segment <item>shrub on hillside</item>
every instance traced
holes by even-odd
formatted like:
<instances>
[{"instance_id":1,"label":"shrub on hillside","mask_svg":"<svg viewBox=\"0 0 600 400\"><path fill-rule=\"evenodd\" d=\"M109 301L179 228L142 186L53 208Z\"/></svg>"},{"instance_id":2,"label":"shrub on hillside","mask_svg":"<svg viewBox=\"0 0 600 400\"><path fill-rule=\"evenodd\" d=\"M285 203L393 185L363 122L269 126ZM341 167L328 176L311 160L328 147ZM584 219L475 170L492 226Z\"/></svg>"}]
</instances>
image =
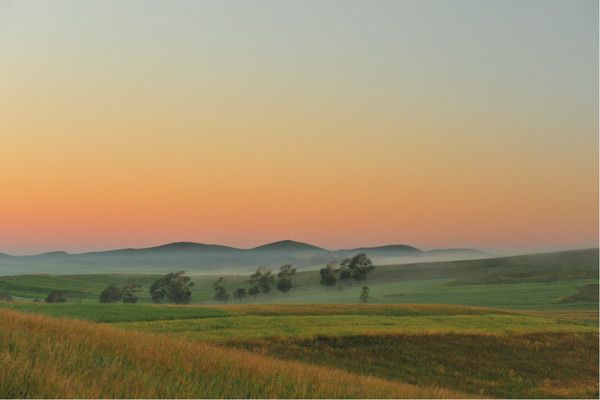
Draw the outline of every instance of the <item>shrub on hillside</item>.
<instances>
[{"instance_id":1,"label":"shrub on hillside","mask_svg":"<svg viewBox=\"0 0 600 400\"><path fill-rule=\"evenodd\" d=\"M111 284L106 287L99 295L99 303L113 303L121 301L123 298L123 293L122 289L115 285Z\"/></svg>"},{"instance_id":2,"label":"shrub on hillside","mask_svg":"<svg viewBox=\"0 0 600 400\"><path fill-rule=\"evenodd\" d=\"M123 292L122 299L123 303L128 303L132 304L138 302L139 298L136 294L141 288L142 287L138 284L128 284L123 287Z\"/></svg>"},{"instance_id":3,"label":"shrub on hillside","mask_svg":"<svg viewBox=\"0 0 600 400\"><path fill-rule=\"evenodd\" d=\"M359 297L360 299L363 303L367 303L369 296L369 289L367 286L363 286L362 289L362 291Z\"/></svg>"},{"instance_id":4,"label":"shrub on hillside","mask_svg":"<svg viewBox=\"0 0 600 400\"><path fill-rule=\"evenodd\" d=\"M66 302L66 300L65 293L61 291L51 291L47 296L45 300L46 303L62 303Z\"/></svg>"}]
</instances>

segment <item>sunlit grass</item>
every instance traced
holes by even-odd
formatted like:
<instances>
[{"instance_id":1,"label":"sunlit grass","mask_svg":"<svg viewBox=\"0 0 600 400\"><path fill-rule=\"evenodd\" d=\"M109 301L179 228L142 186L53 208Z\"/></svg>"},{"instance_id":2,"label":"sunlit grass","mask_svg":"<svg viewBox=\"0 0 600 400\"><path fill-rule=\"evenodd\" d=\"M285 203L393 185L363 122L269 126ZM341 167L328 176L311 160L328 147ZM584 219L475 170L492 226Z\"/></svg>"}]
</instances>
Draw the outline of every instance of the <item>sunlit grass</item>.
<instances>
[{"instance_id":1,"label":"sunlit grass","mask_svg":"<svg viewBox=\"0 0 600 400\"><path fill-rule=\"evenodd\" d=\"M311 338L300 338L294 337L229 341L226 345L255 351L265 355L340 368L350 371L427 386L433 384L481 396L528 398L539 397L598 398L598 333L545 332L498 335L484 335L447 333L438 334L356 335L352 336L322 335Z\"/></svg>"},{"instance_id":2,"label":"sunlit grass","mask_svg":"<svg viewBox=\"0 0 600 400\"><path fill-rule=\"evenodd\" d=\"M335 369L279 360L239 350L220 348L203 343L184 341L164 336L122 331L110 326L65 319L60 320L8 310L0 310L0 344L0 398L7 398L90 398L114 397L119 398L326 398L370 398L465 397L460 393L452 390L412 385L359 375Z\"/></svg>"},{"instance_id":3,"label":"sunlit grass","mask_svg":"<svg viewBox=\"0 0 600 400\"><path fill-rule=\"evenodd\" d=\"M395 334L404 333L478 333L491 334L525 332L596 332L595 328L566 322L562 323L540 317L521 315L481 314L483 315L433 315L411 316L343 315L292 315L264 316L246 315L197 319L122 323L116 324L122 328L139 331L175 335L189 339L205 341L221 341L233 339L263 338L292 336L297 337L310 337L318 335L350 335L370 333Z\"/></svg>"}]
</instances>

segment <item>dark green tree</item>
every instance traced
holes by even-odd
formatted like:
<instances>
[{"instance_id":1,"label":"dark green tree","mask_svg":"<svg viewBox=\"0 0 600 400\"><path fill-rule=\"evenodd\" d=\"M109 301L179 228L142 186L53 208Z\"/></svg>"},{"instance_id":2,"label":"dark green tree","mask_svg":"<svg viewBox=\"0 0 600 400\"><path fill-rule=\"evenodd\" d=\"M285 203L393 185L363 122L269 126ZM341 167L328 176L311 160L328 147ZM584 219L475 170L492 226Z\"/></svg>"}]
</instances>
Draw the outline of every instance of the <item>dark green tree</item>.
<instances>
[{"instance_id":1,"label":"dark green tree","mask_svg":"<svg viewBox=\"0 0 600 400\"><path fill-rule=\"evenodd\" d=\"M126 285L123 288L123 298L122 296L123 303L127 303L132 304L136 303L139 299L139 297L135 294L141 290L141 286L138 284L136 284L131 283Z\"/></svg>"},{"instance_id":2,"label":"dark green tree","mask_svg":"<svg viewBox=\"0 0 600 400\"><path fill-rule=\"evenodd\" d=\"M321 285L324 285L330 287L335 285L337 280L336 275L338 272L338 266L334 263L330 263L320 270L320 275L321 279L320 281Z\"/></svg>"},{"instance_id":3,"label":"dark green tree","mask_svg":"<svg viewBox=\"0 0 600 400\"><path fill-rule=\"evenodd\" d=\"M251 275L249 281L252 286L257 286L261 292L266 293L270 291L272 286L275 282L275 277L272 272L268 267L262 266L257 269L255 273Z\"/></svg>"},{"instance_id":4,"label":"dark green tree","mask_svg":"<svg viewBox=\"0 0 600 400\"><path fill-rule=\"evenodd\" d=\"M115 285L111 284L101 291L99 295L99 303L113 303L121 301L123 298L123 293L122 289Z\"/></svg>"},{"instance_id":5,"label":"dark green tree","mask_svg":"<svg viewBox=\"0 0 600 400\"><path fill-rule=\"evenodd\" d=\"M256 285L252 285L248 290L248 295L254 297L252 298L256 298L260 292L260 288Z\"/></svg>"},{"instance_id":6,"label":"dark green tree","mask_svg":"<svg viewBox=\"0 0 600 400\"><path fill-rule=\"evenodd\" d=\"M62 303L66 302L65 292L61 291L51 291L47 296L45 300L46 303Z\"/></svg>"},{"instance_id":7,"label":"dark green tree","mask_svg":"<svg viewBox=\"0 0 600 400\"><path fill-rule=\"evenodd\" d=\"M227 302L230 296L230 295L224 285L225 281L224 277L220 277L213 283L213 287L215 291L214 298L219 301L223 302Z\"/></svg>"},{"instance_id":8,"label":"dark green tree","mask_svg":"<svg viewBox=\"0 0 600 400\"><path fill-rule=\"evenodd\" d=\"M190 288L194 286L194 283L190 281L190 277L186 276L184 271L178 271L180 272L169 273L152 284L149 291L154 302L159 303L164 303L187 304L191 301L191 290Z\"/></svg>"},{"instance_id":9,"label":"dark green tree","mask_svg":"<svg viewBox=\"0 0 600 400\"><path fill-rule=\"evenodd\" d=\"M280 292L287 293L293 286L293 279L296 273L296 268L295 268L288 264L280 266L280 272L277 273L278 280L277 281L277 290L282 291Z\"/></svg>"},{"instance_id":10,"label":"dark green tree","mask_svg":"<svg viewBox=\"0 0 600 400\"><path fill-rule=\"evenodd\" d=\"M361 281L366 279L367 275L374 270L374 266L371 260L367 257L365 253L359 253L352 257L344 259L341 263L340 274L340 280L347 281L351 279L355 281Z\"/></svg>"},{"instance_id":11,"label":"dark green tree","mask_svg":"<svg viewBox=\"0 0 600 400\"><path fill-rule=\"evenodd\" d=\"M243 287L238 287L233 293L233 297L239 302L241 302L246 296L247 298L248 293L247 289Z\"/></svg>"},{"instance_id":12,"label":"dark green tree","mask_svg":"<svg viewBox=\"0 0 600 400\"><path fill-rule=\"evenodd\" d=\"M367 303L369 296L369 289L367 286L363 286L362 289L362 291L359 297L360 299L363 303Z\"/></svg>"}]
</instances>

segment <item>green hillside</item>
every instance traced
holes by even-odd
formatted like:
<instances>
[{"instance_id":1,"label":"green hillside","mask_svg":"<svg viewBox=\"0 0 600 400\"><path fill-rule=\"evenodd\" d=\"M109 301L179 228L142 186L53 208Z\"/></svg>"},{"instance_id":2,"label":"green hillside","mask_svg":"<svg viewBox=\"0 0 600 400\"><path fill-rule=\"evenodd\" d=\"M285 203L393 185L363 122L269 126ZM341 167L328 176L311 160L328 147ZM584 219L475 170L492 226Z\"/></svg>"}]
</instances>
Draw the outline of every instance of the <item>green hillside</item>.
<instances>
[{"instance_id":1,"label":"green hillside","mask_svg":"<svg viewBox=\"0 0 600 400\"><path fill-rule=\"evenodd\" d=\"M362 284L370 287L370 303L418 303L457 304L515 309L552 309L595 308L599 302L592 297L576 295L587 285L598 283L598 249L589 249L563 252L474 260L378 266L365 283L339 285L332 288L321 287L318 271L299 272L295 280L296 286L285 296L274 290L255 299L245 299L245 303L357 303ZM97 302L99 292L109 284L139 283L142 287L140 294L142 304L149 302L148 288L159 275L134 274L93 274L89 275L23 275L0 277L0 291L7 292L17 299L26 301L44 297L51 290L66 290L75 302ZM193 303L214 304L212 284L217 276L192 276L195 284L193 291ZM225 275L226 285L230 290L247 284L247 275ZM165 273L173 270L166 268Z\"/></svg>"}]
</instances>

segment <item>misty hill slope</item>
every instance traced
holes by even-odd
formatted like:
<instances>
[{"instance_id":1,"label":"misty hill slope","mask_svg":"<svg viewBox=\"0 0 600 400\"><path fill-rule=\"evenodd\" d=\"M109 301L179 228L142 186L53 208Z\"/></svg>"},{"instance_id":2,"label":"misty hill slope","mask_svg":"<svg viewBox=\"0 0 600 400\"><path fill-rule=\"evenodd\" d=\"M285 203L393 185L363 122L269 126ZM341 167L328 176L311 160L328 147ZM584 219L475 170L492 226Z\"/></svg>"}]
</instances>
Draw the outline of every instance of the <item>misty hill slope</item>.
<instances>
[{"instance_id":1,"label":"misty hill slope","mask_svg":"<svg viewBox=\"0 0 600 400\"><path fill-rule=\"evenodd\" d=\"M408 245L396 244L374 247L364 247L342 250L328 250L311 244L290 240L283 240L248 249L242 249L222 245L187 242L177 242L145 248L129 248L73 254L62 251L51 252L37 255L0 257L0 275L35 273L68 274L103 273L162 273L166 271L182 269L194 274L245 273L261 265L277 267L283 264L291 264L300 269L314 269L327 263L340 260L363 251L378 265L386 264L482 258L490 257L489 254L477 250L459 249L424 251Z\"/></svg>"},{"instance_id":2,"label":"misty hill slope","mask_svg":"<svg viewBox=\"0 0 600 400\"><path fill-rule=\"evenodd\" d=\"M393 252L393 253L397 252L401 252L418 253L423 251L413 246L398 244L390 244L392 245L387 245L372 247L359 247L359 248L340 250L347 252Z\"/></svg>"},{"instance_id":3,"label":"misty hill slope","mask_svg":"<svg viewBox=\"0 0 600 400\"><path fill-rule=\"evenodd\" d=\"M190 242L174 242L167 244L144 248L129 248L77 254L77 256L104 255L120 255L127 254L132 255L153 254L170 253L174 254L181 253L201 253L224 252L237 252L243 250L222 245Z\"/></svg>"},{"instance_id":4,"label":"misty hill slope","mask_svg":"<svg viewBox=\"0 0 600 400\"><path fill-rule=\"evenodd\" d=\"M310 251L327 252L328 250L309 244L301 242L290 240L283 240L271 243L270 243L256 247L250 250L257 251Z\"/></svg>"},{"instance_id":5,"label":"misty hill slope","mask_svg":"<svg viewBox=\"0 0 600 400\"><path fill-rule=\"evenodd\" d=\"M298 272L295 281L296 286L288 293L284 295L275 290L244 302L273 303L356 303L363 283L370 288L369 303L418 303L457 304L531 310L575 308L587 309L597 307L598 302L576 296L581 288L598 282L598 249L587 249L562 252L456 261L429 262L389 265L378 265L366 281L360 284L344 283L333 289L323 287L320 283L320 273L315 270L302 270ZM17 299L28 300L43 298L52 290L63 290L86 302L97 302L99 292L109 284L122 285L132 281L141 285L140 302L150 303L149 286L161 275L170 269L157 269L156 274L122 273L97 273L90 271L86 274L36 274L9 276L0 276L0 290L10 294ZM248 278L253 268L249 268L246 272L225 274L220 271L199 273L192 269L188 270L195 284L192 290L193 303L214 303L213 283L217 277L224 277L229 291L248 286Z\"/></svg>"}]
</instances>

